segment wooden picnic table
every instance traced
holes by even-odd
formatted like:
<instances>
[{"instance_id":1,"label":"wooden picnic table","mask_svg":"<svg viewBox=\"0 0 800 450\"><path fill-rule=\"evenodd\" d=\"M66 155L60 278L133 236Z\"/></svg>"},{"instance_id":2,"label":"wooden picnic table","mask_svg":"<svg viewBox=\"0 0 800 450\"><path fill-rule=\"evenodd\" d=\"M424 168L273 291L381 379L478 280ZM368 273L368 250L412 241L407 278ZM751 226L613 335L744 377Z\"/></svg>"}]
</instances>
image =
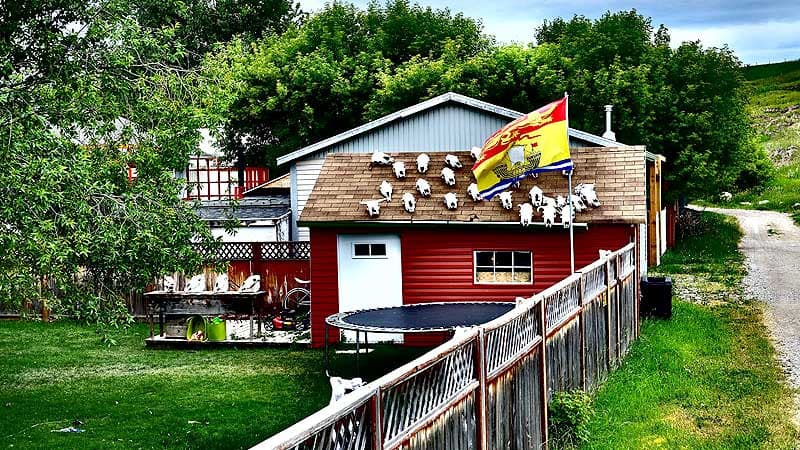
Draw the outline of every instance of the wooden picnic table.
<instances>
[{"instance_id":1,"label":"wooden picnic table","mask_svg":"<svg viewBox=\"0 0 800 450\"><path fill-rule=\"evenodd\" d=\"M154 316L158 313L159 334L162 338L165 334L165 324L167 317L186 317L194 315L229 315L233 314L247 316L250 322L250 338L254 338L254 317L258 316L259 326L259 333L261 326L261 304L267 291L243 292L236 291L218 292L206 291L202 292L164 291L152 291L144 294L147 304L147 313L150 325L150 337L154 338Z\"/></svg>"}]
</instances>

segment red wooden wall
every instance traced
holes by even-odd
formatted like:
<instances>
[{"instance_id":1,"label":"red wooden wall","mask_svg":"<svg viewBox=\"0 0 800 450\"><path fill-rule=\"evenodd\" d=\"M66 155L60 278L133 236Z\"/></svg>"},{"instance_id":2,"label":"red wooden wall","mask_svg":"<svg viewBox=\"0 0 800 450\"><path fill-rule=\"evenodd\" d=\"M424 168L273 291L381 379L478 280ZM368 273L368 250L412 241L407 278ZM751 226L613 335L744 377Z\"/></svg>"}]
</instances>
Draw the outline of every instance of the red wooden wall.
<instances>
[{"instance_id":1,"label":"red wooden wall","mask_svg":"<svg viewBox=\"0 0 800 450\"><path fill-rule=\"evenodd\" d=\"M261 289L272 293L273 305L266 305L266 312L277 306L282 294L295 287L307 287L296 282L295 278L307 281L310 277L310 266L308 260L258 260L256 261L232 261L229 266L228 271L229 278L239 284L252 274L259 274L261 278ZM284 290L284 280L287 286Z\"/></svg>"},{"instance_id":2,"label":"red wooden wall","mask_svg":"<svg viewBox=\"0 0 800 450\"><path fill-rule=\"evenodd\" d=\"M548 230L502 230L479 227L469 229L441 226L436 228L379 229L379 233L395 233L400 235L401 243L403 298L406 304L441 301L474 301L485 300L512 301L519 296L528 297L554 284L569 275L569 234L562 227ZM315 347L324 344L324 318L338 311L337 233L370 234L363 229L313 229L311 231L312 343ZM533 284L497 285L475 284L473 280L473 250L529 250L533 252ZM575 229L576 270L596 260L600 249L616 250L634 240L635 230L631 225L590 225L589 230ZM429 337L407 336L406 344L436 344ZM334 330L331 337L336 340L337 334Z\"/></svg>"}]
</instances>

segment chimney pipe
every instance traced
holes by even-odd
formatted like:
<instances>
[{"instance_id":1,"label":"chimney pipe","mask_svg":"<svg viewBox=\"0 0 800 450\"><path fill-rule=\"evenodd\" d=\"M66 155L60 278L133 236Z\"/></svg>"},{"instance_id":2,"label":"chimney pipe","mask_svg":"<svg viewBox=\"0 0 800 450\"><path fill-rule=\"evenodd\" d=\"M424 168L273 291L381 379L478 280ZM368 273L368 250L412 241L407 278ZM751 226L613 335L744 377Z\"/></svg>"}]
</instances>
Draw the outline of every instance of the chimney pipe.
<instances>
[{"instance_id":1,"label":"chimney pipe","mask_svg":"<svg viewBox=\"0 0 800 450\"><path fill-rule=\"evenodd\" d=\"M615 133L611 129L611 113L614 105L605 105L606 119L606 130L601 137L612 140L616 140Z\"/></svg>"}]
</instances>

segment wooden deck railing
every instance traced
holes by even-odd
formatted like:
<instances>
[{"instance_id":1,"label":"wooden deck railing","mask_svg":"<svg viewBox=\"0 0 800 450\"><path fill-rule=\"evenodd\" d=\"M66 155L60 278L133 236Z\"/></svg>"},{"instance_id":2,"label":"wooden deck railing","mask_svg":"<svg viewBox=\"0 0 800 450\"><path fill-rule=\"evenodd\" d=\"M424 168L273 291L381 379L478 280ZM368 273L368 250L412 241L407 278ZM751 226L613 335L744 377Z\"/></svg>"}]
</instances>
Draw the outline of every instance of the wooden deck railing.
<instances>
[{"instance_id":1,"label":"wooden deck railing","mask_svg":"<svg viewBox=\"0 0 800 450\"><path fill-rule=\"evenodd\" d=\"M619 362L638 333L638 254L633 243L603 258L529 299L518 299L518 306L507 314L481 326L463 332L419 358L395 370L254 447L258 449L330 449L419 450L433 448L449 450L474 449L541 449L547 443L547 406L552 392L575 389L593 390Z\"/></svg>"}]
</instances>

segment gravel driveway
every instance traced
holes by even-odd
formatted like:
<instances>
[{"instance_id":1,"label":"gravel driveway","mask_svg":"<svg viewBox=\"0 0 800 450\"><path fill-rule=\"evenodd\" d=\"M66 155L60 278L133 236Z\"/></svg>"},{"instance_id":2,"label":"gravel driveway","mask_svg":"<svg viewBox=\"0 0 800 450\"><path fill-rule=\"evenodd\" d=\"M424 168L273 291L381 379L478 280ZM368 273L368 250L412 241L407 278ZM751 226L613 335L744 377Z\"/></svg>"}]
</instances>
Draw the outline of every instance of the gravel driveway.
<instances>
[{"instance_id":1,"label":"gravel driveway","mask_svg":"<svg viewBox=\"0 0 800 450\"><path fill-rule=\"evenodd\" d=\"M746 292L767 304L765 319L774 339L779 356L793 387L800 388L800 230L787 214L769 211L705 208L707 210L726 214L737 218L744 233L740 248L747 258L748 273L745 279Z\"/></svg>"}]
</instances>

